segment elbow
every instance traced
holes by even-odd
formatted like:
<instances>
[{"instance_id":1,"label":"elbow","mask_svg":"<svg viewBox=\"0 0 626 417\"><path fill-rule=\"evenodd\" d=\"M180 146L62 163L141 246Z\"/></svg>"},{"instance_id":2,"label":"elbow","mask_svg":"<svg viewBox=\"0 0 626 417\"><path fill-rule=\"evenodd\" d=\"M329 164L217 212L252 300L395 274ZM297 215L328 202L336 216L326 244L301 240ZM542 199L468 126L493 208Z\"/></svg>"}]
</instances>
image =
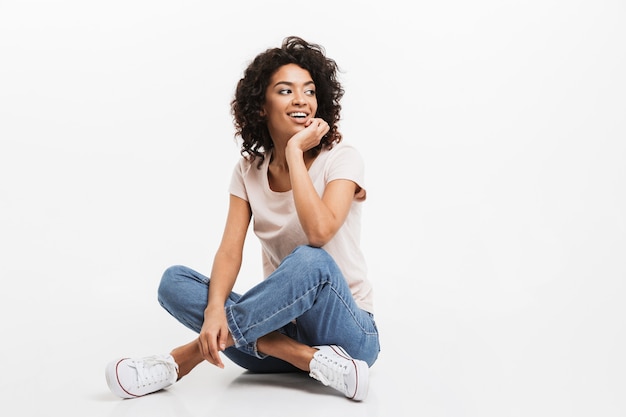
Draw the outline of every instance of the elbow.
<instances>
[{"instance_id":1,"label":"elbow","mask_svg":"<svg viewBox=\"0 0 626 417\"><path fill-rule=\"evenodd\" d=\"M308 246L319 248L323 247L327 242L320 240L313 240L309 239L308 244Z\"/></svg>"},{"instance_id":2,"label":"elbow","mask_svg":"<svg viewBox=\"0 0 626 417\"><path fill-rule=\"evenodd\" d=\"M309 246L320 248L329 242L335 234L328 231L321 231L311 232L311 231L306 233L307 238Z\"/></svg>"}]
</instances>

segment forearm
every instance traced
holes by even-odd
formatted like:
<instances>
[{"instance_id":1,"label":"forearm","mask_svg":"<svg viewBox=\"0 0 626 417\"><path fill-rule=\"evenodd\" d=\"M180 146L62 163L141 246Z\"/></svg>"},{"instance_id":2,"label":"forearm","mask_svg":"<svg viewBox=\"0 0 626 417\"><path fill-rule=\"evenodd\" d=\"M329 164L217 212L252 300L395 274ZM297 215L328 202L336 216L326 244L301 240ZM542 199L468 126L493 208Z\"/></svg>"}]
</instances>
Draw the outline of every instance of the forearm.
<instances>
[{"instance_id":1,"label":"forearm","mask_svg":"<svg viewBox=\"0 0 626 417\"><path fill-rule=\"evenodd\" d=\"M334 218L333 214L316 191L310 177L304 160L302 151L296 149L287 152L287 159L289 166L289 172L294 202L300 223L309 241L312 246L321 246L326 243L332 231L332 226L334 222Z\"/></svg>"},{"instance_id":2,"label":"forearm","mask_svg":"<svg viewBox=\"0 0 626 417\"><path fill-rule=\"evenodd\" d=\"M211 278L208 296L208 304L207 308L215 306L222 309L233 288L240 269L242 260L241 256L233 256L218 250L215 256L211 274Z\"/></svg>"}]
</instances>

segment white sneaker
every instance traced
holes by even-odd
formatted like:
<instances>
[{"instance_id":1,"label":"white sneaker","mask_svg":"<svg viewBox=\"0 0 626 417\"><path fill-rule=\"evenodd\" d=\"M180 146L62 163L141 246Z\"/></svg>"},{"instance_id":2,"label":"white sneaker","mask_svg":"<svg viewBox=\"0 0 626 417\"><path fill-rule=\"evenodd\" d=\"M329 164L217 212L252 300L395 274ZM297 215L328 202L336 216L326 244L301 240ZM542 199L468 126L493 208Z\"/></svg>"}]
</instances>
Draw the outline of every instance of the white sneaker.
<instances>
[{"instance_id":1,"label":"white sneaker","mask_svg":"<svg viewBox=\"0 0 626 417\"><path fill-rule=\"evenodd\" d=\"M320 381L325 385L336 389L343 393L346 397L356 401L361 401L367 396L368 390L368 377L369 367L365 361L354 359L342 348L336 345L331 345L327 346L314 346L318 349L310 363L310 376Z\"/></svg>"},{"instance_id":2,"label":"white sneaker","mask_svg":"<svg viewBox=\"0 0 626 417\"><path fill-rule=\"evenodd\" d=\"M172 385L178 379L178 366L171 355L159 355L142 358L124 358L113 361L107 365L105 374L108 386L113 393L123 398L133 398L138 397L158 391Z\"/></svg>"}]
</instances>

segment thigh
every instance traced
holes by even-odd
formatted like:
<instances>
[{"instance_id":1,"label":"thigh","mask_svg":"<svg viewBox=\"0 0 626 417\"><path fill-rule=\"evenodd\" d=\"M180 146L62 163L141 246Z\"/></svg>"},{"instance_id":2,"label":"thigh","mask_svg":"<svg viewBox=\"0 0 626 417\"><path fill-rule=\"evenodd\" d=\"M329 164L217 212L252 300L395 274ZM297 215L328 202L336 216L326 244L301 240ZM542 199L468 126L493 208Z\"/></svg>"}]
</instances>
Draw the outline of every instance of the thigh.
<instances>
[{"instance_id":1,"label":"thigh","mask_svg":"<svg viewBox=\"0 0 626 417\"><path fill-rule=\"evenodd\" d=\"M348 284L340 269L330 255L324 249L305 247L301 247L291 255L297 255L294 262L288 263L286 274L291 282L302 269L309 270L311 276L315 278L315 291L307 291L315 294L314 299L309 308L301 312L295 319L297 329L295 339L303 343L311 346L335 344L342 346L352 357L366 361L371 366L376 360L380 349L379 342L379 335L373 315L359 307L355 302Z\"/></svg>"}]
</instances>

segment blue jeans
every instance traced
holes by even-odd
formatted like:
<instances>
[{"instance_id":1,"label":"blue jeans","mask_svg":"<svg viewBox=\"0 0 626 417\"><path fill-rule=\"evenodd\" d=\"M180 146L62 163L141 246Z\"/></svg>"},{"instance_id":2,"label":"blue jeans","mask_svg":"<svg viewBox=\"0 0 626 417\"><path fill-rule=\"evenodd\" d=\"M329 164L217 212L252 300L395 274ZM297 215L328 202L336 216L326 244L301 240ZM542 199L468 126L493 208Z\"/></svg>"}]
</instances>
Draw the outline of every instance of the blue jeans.
<instances>
[{"instance_id":1,"label":"blue jeans","mask_svg":"<svg viewBox=\"0 0 626 417\"><path fill-rule=\"evenodd\" d=\"M253 372L290 372L298 369L285 361L257 352L256 339L274 331L278 331L304 344L311 346L335 344L343 347L352 357L363 360L371 367L376 360L380 349L378 333L373 315L361 309L356 305L346 281L332 257L323 249L300 245L286 258L272 274L244 294L231 293L226 302L225 309L229 329L235 341L235 346L225 349L224 354L236 364ZM203 323L210 282L209 278L189 268L182 266L172 266L166 270L159 285L158 294L159 303L174 317L188 328L199 333Z\"/></svg>"}]
</instances>

